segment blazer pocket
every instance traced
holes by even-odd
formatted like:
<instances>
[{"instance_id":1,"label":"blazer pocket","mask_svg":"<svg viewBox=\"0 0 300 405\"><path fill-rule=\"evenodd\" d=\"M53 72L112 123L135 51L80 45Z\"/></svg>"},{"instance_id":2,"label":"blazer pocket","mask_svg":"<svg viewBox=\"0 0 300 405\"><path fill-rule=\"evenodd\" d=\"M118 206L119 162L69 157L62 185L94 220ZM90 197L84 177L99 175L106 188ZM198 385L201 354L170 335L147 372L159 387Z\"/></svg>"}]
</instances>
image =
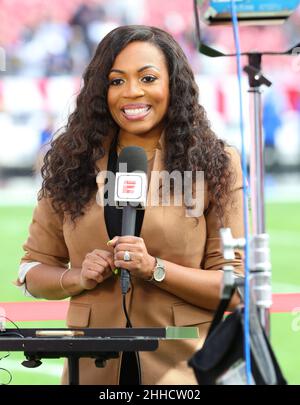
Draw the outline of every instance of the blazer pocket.
<instances>
[{"instance_id":1,"label":"blazer pocket","mask_svg":"<svg viewBox=\"0 0 300 405\"><path fill-rule=\"evenodd\" d=\"M172 306L174 322L174 326L186 326L197 325L202 323L211 322L213 317L213 312L208 310L202 309L193 305L185 303L179 303Z\"/></svg>"},{"instance_id":2,"label":"blazer pocket","mask_svg":"<svg viewBox=\"0 0 300 405\"><path fill-rule=\"evenodd\" d=\"M69 327L88 327L90 319L91 306L90 304L76 303L70 302L67 314L67 323Z\"/></svg>"}]
</instances>

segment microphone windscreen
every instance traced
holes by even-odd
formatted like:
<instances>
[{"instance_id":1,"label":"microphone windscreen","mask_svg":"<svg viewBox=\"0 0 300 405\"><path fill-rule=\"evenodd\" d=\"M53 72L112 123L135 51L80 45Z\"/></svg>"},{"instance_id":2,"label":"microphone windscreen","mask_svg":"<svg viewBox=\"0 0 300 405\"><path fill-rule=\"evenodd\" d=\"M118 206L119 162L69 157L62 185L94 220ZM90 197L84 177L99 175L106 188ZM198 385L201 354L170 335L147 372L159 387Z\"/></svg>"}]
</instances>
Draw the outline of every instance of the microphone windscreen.
<instances>
[{"instance_id":1,"label":"microphone windscreen","mask_svg":"<svg viewBox=\"0 0 300 405\"><path fill-rule=\"evenodd\" d=\"M129 146L122 149L118 158L117 171L120 172L125 172L129 173L137 171L147 173L147 157L145 152L142 147L134 146ZM127 164L127 170L124 170L124 167L121 167L125 164Z\"/></svg>"}]
</instances>

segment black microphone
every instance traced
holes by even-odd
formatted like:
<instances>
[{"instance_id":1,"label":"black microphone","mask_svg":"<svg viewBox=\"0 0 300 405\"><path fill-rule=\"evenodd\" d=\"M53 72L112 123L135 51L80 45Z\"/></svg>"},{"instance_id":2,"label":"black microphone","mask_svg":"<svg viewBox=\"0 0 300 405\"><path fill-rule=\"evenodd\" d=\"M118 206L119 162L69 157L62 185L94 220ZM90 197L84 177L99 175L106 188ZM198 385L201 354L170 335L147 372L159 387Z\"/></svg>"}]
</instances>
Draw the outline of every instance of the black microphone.
<instances>
[{"instance_id":1,"label":"black microphone","mask_svg":"<svg viewBox=\"0 0 300 405\"><path fill-rule=\"evenodd\" d=\"M147 157L143 148L135 146L130 146L122 149L118 159L115 186L115 201L117 208L123 208L122 219L122 227L121 236L140 236L135 234L136 216L136 209L145 209L147 193ZM123 296L128 292L130 284L130 271L121 268L121 288Z\"/></svg>"}]
</instances>

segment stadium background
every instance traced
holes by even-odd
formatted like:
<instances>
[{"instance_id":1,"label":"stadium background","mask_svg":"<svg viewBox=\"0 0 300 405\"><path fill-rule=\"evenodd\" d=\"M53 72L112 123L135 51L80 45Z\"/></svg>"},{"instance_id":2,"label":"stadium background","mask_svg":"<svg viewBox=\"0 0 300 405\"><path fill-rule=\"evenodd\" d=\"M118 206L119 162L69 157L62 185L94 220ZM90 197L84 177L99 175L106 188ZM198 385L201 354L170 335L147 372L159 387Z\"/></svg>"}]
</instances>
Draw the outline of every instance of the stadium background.
<instances>
[{"instance_id":1,"label":"stadium background","mask_svg":"<svg viewBox=\"0 0 300 405\"><path fill-rule=\"evenodd\" d=\"M171 32L184 49L194 69L200 88L200 100L207 110L213 129L230 143L240 147L237 88L234 59L222 59L216 62L198 54L195 47L192 1L182 0L111 0L107 1L53 0L49 2L42 0L0 0L0 46L5 50L6 70L0 72L0 247L1 251L0 274L0 309L20 327L63 327L66 301L56 302L36 301L23 296L13 284L22 252L22 244L25 240L40 182L39 170L46 143L53 132L65 124L81 84L80 76L97 44L105 34L117 25L141 23L159 26ZM299 384L300 300L300 277L299 273L300 241L300 85L299 77L300 63L296 56L286 57L264 57L263 62L264 73L274 84L263 92L263 118L266 153L266 205L267 227L271 240L273 305L271 319L271 337L274 348L289 384ZM244 50L285 50L289 46L300 42L300 12L298 11L286 25L270 27L242 27L241 42ZM0 367L10 370L13 376L12 384L58 384L63 360L45 360L39 369L25 369L20 365L22 354L12 353L0 361ZM227 51L233 51L233 37L230 27L209 28L202 26L206 43ZM247 79L243 78L247 148L249 152L250 125L248 109ZM4 371L0 371L0 383L6 383L8 376ZM0 352L0 359L7 354Z\"/></svg>"}]
</instances>

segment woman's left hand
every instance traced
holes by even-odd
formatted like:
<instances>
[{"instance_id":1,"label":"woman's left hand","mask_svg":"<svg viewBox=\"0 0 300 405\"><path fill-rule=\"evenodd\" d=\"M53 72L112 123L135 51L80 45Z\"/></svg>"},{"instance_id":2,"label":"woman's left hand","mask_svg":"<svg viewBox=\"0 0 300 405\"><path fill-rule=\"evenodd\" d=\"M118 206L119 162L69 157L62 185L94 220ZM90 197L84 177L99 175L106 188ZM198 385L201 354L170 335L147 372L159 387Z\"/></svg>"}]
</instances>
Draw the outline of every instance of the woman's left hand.
<instances>
[{"instance_id":1,"label":"woman's left hand","mask_svg":"<svg viewBox=\"0 0 300 405\"><path fill-rule=\"evenodd\" d=\"M147 280L151 279L154 268L156 263L156 259L148 253L147 249L144 242L143 238L138 237L134 236L115 236L112 240L107 243L114 248L114 263L116 267L126 269L134 276ZM129 262L124 260L124 255L126 251L129 252L130 258Z\"/></svg>"}]
</instances>

